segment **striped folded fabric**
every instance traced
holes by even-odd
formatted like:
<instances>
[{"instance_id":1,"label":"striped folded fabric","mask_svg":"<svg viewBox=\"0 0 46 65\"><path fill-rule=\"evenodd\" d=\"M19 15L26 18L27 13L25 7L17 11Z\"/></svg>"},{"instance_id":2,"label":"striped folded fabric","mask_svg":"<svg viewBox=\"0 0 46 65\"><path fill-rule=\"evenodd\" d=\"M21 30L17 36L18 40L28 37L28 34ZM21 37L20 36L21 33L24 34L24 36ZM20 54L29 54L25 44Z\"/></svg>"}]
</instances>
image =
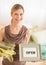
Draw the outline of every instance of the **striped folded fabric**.
<instances>
[{"instance_id":1,"label":"striped folded fabric","mask_svg":"<svg viewBox=\"0 0 46 65\"><path fill-rule=\"evenodd\" d=\"M5 42L0 42L0 57L7 58L11 63L13 60L13 55L17 53L13 50L14 46L13 44L8 43L8 44Z\"/></svg>"}]
</instances>

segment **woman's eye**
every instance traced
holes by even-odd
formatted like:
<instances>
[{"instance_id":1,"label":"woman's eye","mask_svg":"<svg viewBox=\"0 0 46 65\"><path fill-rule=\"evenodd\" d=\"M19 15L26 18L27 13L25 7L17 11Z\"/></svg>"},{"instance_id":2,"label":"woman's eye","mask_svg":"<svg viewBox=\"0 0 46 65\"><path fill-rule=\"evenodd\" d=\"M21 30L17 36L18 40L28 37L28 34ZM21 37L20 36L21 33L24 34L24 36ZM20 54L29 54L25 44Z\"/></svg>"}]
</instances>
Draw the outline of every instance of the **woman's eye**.
<instances>
[{"instance_id":1,"label":"woman's eye","mask_svg":"<svg viewBox=\"0 0 46 65\"><path fill-rule=\"evenodd\" d=\"M20 14L21 17L23 14Z\"/></svg>"},{"instance_id":2,"label":"woman's eye","mask_svg":"<svg viewBox=\"0 0 46 65\"><path fill-rule=\"evenodd\" d=\"M17 13L14 14L17 15Z\"/></svg>"}]
</instances>

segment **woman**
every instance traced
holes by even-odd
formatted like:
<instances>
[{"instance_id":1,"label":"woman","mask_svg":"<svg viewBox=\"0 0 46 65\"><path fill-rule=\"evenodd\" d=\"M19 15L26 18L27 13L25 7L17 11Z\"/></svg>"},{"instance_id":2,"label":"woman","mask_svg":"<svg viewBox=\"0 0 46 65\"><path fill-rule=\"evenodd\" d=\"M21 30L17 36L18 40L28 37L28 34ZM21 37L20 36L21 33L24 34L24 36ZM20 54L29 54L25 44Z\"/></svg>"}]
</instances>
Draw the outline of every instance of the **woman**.
<instances>
[{"instance_id":1,"label":"woman","mask_svg":"<svg viewBox=\"0 0 46 65\"><path fill-rule=\"evenodd\" d=\"M9 42L15 45L14 50L15 52L16 50L16 55L13 56L14 60L12 63L10 62L6 59L4 59L2 63L4 64L2 65L25 65L25 62L22 61L21 63L19 60L19 44L22 43L23 44L24 43L28 43L30 36L30 32L25 26L20 24L22 19L23 19L24 10L23 6L19 4L16 4L12 7L11 12L11 18L12 16L11 24L7 26L4 27L6 28L1 29L0 34L0 41L8 42L9 44Z\"/></svg>"}]
</instances>

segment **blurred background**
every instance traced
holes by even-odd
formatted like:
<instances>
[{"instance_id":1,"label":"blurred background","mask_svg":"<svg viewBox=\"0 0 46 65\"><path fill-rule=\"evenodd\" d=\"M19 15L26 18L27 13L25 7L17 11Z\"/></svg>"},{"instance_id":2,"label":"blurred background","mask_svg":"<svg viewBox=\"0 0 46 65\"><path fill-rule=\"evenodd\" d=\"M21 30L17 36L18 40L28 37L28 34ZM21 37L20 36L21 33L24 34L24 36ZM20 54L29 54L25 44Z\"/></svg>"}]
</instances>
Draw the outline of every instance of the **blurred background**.
<instances>
[{"instance_id":1,"label":"blurred background","mask_svg":"<svg viewBox=\"0 0 46 65\"><path fill-rule=\"evenodd\" d=\"M41 28L46 28L46 0L0 0L0 25L6 25L10 23L11 17L10 11L12 6L17 3L22 4L25 10L24 17L22 23L28 27L39 26Z\"/></svg>"}]
</instances>

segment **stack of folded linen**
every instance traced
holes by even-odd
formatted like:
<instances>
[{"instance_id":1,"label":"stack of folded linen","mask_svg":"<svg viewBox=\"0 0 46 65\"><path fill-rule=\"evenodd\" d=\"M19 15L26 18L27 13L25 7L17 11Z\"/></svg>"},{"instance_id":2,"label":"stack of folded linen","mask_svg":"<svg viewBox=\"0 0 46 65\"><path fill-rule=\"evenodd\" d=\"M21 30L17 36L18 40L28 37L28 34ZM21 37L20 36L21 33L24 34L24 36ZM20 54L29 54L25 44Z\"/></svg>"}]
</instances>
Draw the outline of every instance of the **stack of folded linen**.
<instances>
[{"instance_id":1,"label":"stack of folded linen","mask_svg":"<svg viewBox=\"0 0 46 65\"><path fill-rule=\"evenodd\" d=\"M8 44L4 42L0 42L0 57L7 58L11 63L13 60L13 55L17 53L13 50L14 45L9 43Z\"/></svg>"}]
</instances>

